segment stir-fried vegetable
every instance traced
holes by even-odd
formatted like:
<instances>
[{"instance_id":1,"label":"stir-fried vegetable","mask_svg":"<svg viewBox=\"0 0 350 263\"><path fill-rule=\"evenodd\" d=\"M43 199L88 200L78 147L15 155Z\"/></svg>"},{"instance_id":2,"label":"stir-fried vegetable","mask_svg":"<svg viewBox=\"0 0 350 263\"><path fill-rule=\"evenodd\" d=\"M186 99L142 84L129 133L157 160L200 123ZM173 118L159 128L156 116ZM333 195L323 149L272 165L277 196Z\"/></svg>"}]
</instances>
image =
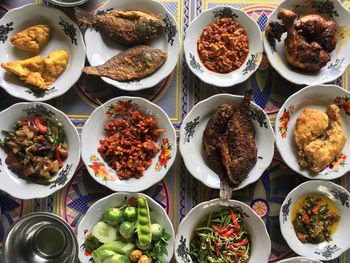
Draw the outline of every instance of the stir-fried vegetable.
<instances>
[{"instance_id":1,"label":"stir-fried vegetable","mask_svg":"<svg viewBox=\"0 0 350 263\"><path fill-rule=\"evenodd\" d=\"M308 196L302 200L301 206L296 212L295 217L293 221L293 225L297 236L299 240L303 243L310 243L317 244L321 242L331 240L331 233L332 228L336 222L338 222L340 218L336 211L332 211L329 206L327 202L320 197L312 196Z\"/></svg>"},{"instance_id":2,"label":"stir-fried vegetable","mask_svg":"<svg viewBox=\"0 0 350 263\"><path fill-rule=\"evenodd\" d=\"M15 122L14 131L1 131L6 136L4 140L0 141L0 145L7 153L6 163L19 177L36 183L45 184L50 184L50 180L62 166L64 161L68 156L67 144L64 141L64 132L62 123L49 120L46 116L33 116Z\"/></svg>"},{"instance_id":3,"label":"stir-fried vegetable","mask_svg":"<svg viewBox=\"0 0 350 263\"><path fill-rule=\"evenodd\" d=\"M248 262L251 253L252 245L251 239L249 233L242 226L243 213L239 208L229 208L216 213L212 213L202 221L198 228L196 228L190 246L190 253L193 262L197 262L201 263L208 262L222 263L226 262L237 263L243 263Z\"/></svg>"}]
</instances>

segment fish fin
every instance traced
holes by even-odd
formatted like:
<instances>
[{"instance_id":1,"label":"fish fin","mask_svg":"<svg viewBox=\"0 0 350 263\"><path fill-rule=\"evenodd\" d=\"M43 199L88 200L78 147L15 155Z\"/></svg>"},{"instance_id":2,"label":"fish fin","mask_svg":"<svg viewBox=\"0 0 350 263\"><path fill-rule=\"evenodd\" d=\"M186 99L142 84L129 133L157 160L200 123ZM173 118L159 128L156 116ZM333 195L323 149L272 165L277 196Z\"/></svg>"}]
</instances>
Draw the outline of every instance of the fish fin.
<instances>
[{"instance_id":1,"label":"fish fin","mask_svg":"<svg viewBox=\"0 0 350 263\"><path fill-rule=\"evenodd\" d=\"M75 12L75 16L79 22L83 23L88 26L94 25L93 24L95 20L95 16L89 12L80 8L76 8L78 7L74 8Z\"/></svg>"},{"instance_id":2,"label":"fish fin","mask_svg":"<svg viewBox=\"0 0 350 263\"><path fill-rule=\"evenodd\" d=\"M96 75L100 76L100 72L98 71L97 67L89 66L85 67L82 70L83 73L90 75Z\"/></svg>"}]
</instances>

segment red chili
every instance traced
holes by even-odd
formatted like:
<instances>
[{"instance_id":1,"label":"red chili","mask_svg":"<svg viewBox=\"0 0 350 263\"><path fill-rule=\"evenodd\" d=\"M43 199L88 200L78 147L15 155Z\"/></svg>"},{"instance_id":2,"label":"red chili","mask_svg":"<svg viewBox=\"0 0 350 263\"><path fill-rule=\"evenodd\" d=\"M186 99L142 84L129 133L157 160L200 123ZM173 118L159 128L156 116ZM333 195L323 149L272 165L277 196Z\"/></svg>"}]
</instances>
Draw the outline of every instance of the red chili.
<instances>
[{"instance_id":1,"label":"red chili","mask_svg":"<svg viewBox=\"0 0 350 263\"><path fill-rule=\"evenodd\" d=\"M221 235L227 232L229 228L228 227L222 228L218 226L214 225L215 226L212 226L214 230L215 230Z\"/></svg>"},{"instance_id":2,"label":"red chili","mask_svg":"<svg viewBox=\"0 0 350 263\"><path fill-rule=\"evenodd\" d=\"M235 243L230 244L235 247L240 247L245 245L248 244L249 240L248 242L248 239L244 239L243 241Z\"/></svg>"},{"instance_id":3,"label":"red chili","mask_svg":"<svg viewBox=\"0 0 350 263\"><path fill-rule=\"evenodd\" d=\"M21 124L24 125L28 125L28 121L22 121Z\"/></svg>"},{"instance_id":4,"label":"red chili","mask_svg":"<svg viewBox=\"0 0 350 263\"><path fill-rule=\"evenodd\" d=\"M233 210L231 208L230 210L230 214L232 222L235 228L239 229L240 227L239 222L238 224L238 219L237 219L235 214Z\"/></svg>"},{"instance_id":5,"label":"red chili","mask_svg":"<svg viewBox=\"0 0 350 263\"><path fill-rule=\"evenodd\" d=\"M307 224L310 224L310 219L308 214L306 213L304 213L302 217L302 221Z\"/></svg>"},{"instance_id":6,"label":"red chili","mask_svg":"<svg viewBox=\"0 0 350 263\"><path fill-rule=\"evenodd\" d=\"M312 210L313 214L318 215L319 211L318 211L320 207L320 205L318 204L312 208Z\"/></svg>"},{"instance_id":7,"label":"red chili","mask_svg":"<svg viewBox=\"0 0 350 263\"><path fill-rule=\"evenodd\" d=\"M47 126L43 125L40 118L39 117L35 117L34 119L34 123L37 128L38 128L39 132L39 133L44 134L46 134L48 129Z\"/></svg>"},{"instance_id":8,"label":"red chili","mask_svg":"<svg viewBox=\"0 0 350 263\"><path fill-rule=\"evenodd\" d=\"M230 228L228 231L222 234L219 235L223 237L228 237L232 235L234 231L234 228Z\"/></svg>"},{"instance_id":9,"label":"red chili","mask_svg":"<svg viewBox=\"0 0 350 263\"><path fill-rule=\"evenodd\" d=\"M219 248L217 242L214 242L214 246L216 254L216 256L218 256L219 258L220 254Z\"/></svg>"},{"instance_id":10,"label":"red chili","mask_svg":"<svg viewBox=\"0 0 350 263\"><path fill-rule=\"evenodd\" d=\"M57 147L55 151L56 159L58 161L59 167L62 167L63 166L62 159L61 159L58 147Z\"/></svg>"}]
</instances>

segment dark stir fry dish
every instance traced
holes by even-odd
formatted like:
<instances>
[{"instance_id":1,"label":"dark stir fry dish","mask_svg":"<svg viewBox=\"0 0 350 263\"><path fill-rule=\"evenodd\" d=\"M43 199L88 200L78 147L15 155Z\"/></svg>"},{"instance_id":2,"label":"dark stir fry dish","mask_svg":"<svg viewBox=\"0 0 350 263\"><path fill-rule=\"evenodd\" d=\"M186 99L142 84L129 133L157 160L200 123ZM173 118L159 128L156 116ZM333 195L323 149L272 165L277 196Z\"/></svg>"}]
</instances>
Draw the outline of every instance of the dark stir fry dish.
<instances>
[{"instance_id":1,"label":"dark stir fry dish","mask_svg":"<svg viewBox=\"0 0 350 263\"><path fill-rule=\"evenodd\" d=\"M209 216L203 219L198 227L194 231L193 237L190 244L190 254L193 262L201 263L208 262L223 263L227 262L236 263L243 263L248 262L251 254L252 246L251 238L249 232L242 226L243 216L244 216L240 208L230 208L218 212L209 214Z\"/></svg>"},{"instance_id":2,"label":"dark stir fry dish","mask_svg":"<svg viewBox=\"0 0 350 263\"><path fill-rule=\"evenodd\" d=\"M64 140L64 131L62 123L49 120L46 116L33 116L17 121L13 131L8 131L2 130L2 132L6 137L2 140L0 142L1 147L6 151L7 155L5 162L13 172L15 172L19 177L36 183L45 184L50 184L50 180L62 166L64 161L68 156L68 152L67 145Z\"/></svg>"},{"instance_id":3,"label":"dark stir fry dish","mask_svg":"<svg viewBox=\"0 0 350 263\"><path fill-rule=\"evenodd\" d=\"M303 243L308 243L317 244L322 242L331 240L331 235L334 231L337 223L340 218L334 207L333 209L329 200L323 197L315 196L308 196L301 201L300 206L296 209L294 218L293 219L293 225L297 236L299 240Z\"/></svg>"}]
</instances>

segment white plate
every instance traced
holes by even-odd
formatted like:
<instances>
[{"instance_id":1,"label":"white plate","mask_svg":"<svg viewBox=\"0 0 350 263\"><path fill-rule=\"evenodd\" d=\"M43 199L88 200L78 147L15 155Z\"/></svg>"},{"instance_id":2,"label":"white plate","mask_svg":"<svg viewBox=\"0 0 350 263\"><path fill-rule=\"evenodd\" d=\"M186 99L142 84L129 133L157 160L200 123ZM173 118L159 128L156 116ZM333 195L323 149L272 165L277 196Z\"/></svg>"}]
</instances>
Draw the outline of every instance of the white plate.
<instances>
[{"instance_id":1,"label":"white plate","mask_svg":"<svg viewBox=\"0 0 350 263\"><path fill-rule=\"evenodd\" d=\"M67 116L62 112L50 105L44 103L36 102L37 103L21 102L13 105L0 113L0 119L5 121L0 121L0 131L3 130L12 131L16 121L28 116L33 115L31 112L37 113L39 115L47 115L53 120L57 119L63 124L65 136L65 140L68 146L68 158L63 162L63 166L52 179L54 182L47 186L28 182L20 178L8 168L5 162L7 155L5 151L0 147L0 189L19 199L26 199L43 198L48 196L61 189L71 180L80 161L80 141L78 133L76 129ZM2 141L5 137L5 135L0 133L0 138Z\"/></svg>"},{"instance_id":2,"label":"white plate","mask_svg":"<svg viewBox=\"0 0 350 263\"><path fill-rule=\"evenodd\" d=\"M191 209L190 211L181 222L178 228L175 240L175 258L177 263L191 263L193 262L189 254L190 243L194 230L202 219L209 215L212 212L219 212L222 208L229 207L237 207L241 208L245 216L243 220L245 226L251 235L253 247L252 248L252 253L248 262L254 263L259 262L263 263L268 262L271 250L271 243L270 238L263 221L249 206L239 201L231 200L224 202L219 199L215 199L210 201L204 202Z\"/></svg>"},{"instance_id":3,"label":"white plate","mask_svg":"<svg viewBox=\"0 0 350 263\"><path fill-rule=\"evenodd\" d=\"M338 39L336 49L330 53L331 59L325 67L314 73L303 72L303 71L293 69L287 62L284 51L284 41L287 34L283 35L280 42L276 42L276 52L273 51L265 35L263 39L265 51L271 64L278 73L290 82L300 85L311 85L332 82L342 75L350 63L350 57L348 53L350 49L350 40L347 36L348 33L345 33L344 39ZM332 18L336 24L338 29L342 32L350 32L350 12L337 0L328 0L328 2L334 3L334 10L339 15ZM278 13L281 8L286 8L294 10L296 5L300 5L298 12L305 3L311 3L311 1L299 0L286 0L281 3L278 6L269 17L267 24L272 21L281 21L276 18ZM308 13L319 13L314 9L304 9L309 10ZM327 2L323 0L321 2Z\"/></svg>"},{"instance_id":4,"label":"white plate","mask_svg":"<svg viewBox=\"0 0 350 263\"><path fill-rule=\"evenodd\" d=\"M189 67L194 74L203 81L214 86L225 87L229 87L247 80L257 69L261 61L263 49L262 38L260 29L256 22L248 15L244 11L228 6L218 6L203 12L193 20L187 30L184 42L184 50L186 61ZM205 27L215 22L222 17L236 17L237 20L245 30L249 40L249 52L243 65L239 68L229 73L222 74L211 71L203 65L199 57L197 47L197 42Z\"/></svg>"},{"instance_id":5,"label":"white plate","mask_svg":"<svg viewBox=\"0 0 350 263\"><path fill-rule=\"evenodd\" d=\"M175 158L177 149L176 140L176 135L175 130L168 116L160 107L145 99L137 97L118 97L110 100L94 110L85 124L82 130L81 136L82 144L82 158L91 176L99 183L109 188L114 191L140 192L148 188L162 180L169 170L173 163ZM152 165L144 172L142 177L137 179L133 178L126 180L120 180L115 172L103 159L97 150L100 145L99 140L106 137L103 127L110 118L105 114L109 107L121 101L129 101L138 105L142 111L155 117L157 121L158 127L164 129L165 133L160 136L158 143L164 147L171 146L171 150L168 152L170 157L165 165L161 165L159 162L160 151L153 159ZM162 144L162 138L168 138L169 144ZM93 168L97 166L101 167L98 172Z\"/></svg>"},{"instance_id":6,"label":"white plate","mask_svg":"<svg viewBox=\"0 0 350 263\"><path fill-rule=\"evenodd\" d=\"M337 97L350 98L350 93L338 86L334 85L315 85L313 86L308 86L289 97L281 107L276 118L275 130L276 136L276 144L280 154L286 164L294 171L310 179L332 180L341 177L350 170L350 162L347 160L340 159L336 166L329 168L329 167L317 174L313 172L308 168L301 167L298 163L297 146L294 139L294 129L297 117L302 113L305 108L315 108L326 112L328 105L334 103ZM347 141L343 149L343 153L348 159L350 155L350 116L348 116L342 108L341 111L342 128L347 136ZM350 104L348 108L350 110Z\"/></svg>"},{"instance_id":7,"label":"white plate","mask_svg":"<svg viewBox=\"0 0 350 263\"><path fill-rule=\"evenodd\" d=\"M164 64L155 72L149 76L136 81L120 82L106 77L102 77L102 80L111 85L120 89L130 91L135 91L150 88L156 85L170 74L174 69L177 63L181 46L180 41L180 35L177 23L173 16L172 16L158 0L120 0L116 1L110 0L96 10L96 12L105 11L109 9L122 10L136 10L159 15L164 21L166 25L163 33L155 39L146 44L152 47L160 49L168 53L168 57ZM120 52L125 51L127 48L104 37L102 37L100 33L91 28L86 30L85 35L85 41L87 49L87 57L90 65L94 66L102 64Z\"/></svg>"},{"instance_id":8,"label":"white plate","mask_svg":"<svg viewBox=\"0 0 350 263\"><path fill-rule=\"evenodd\" d=\"M308 259L304 257L292 257L294 258L290 258L283 260L276 262L278 263L321 263L320 261L316 261Z\"/></svg>"},{"instance_id":9,"label":"white plate","mask_svg":"<svg viewBox=\"0 0 350 263\"><path fill-rule=\"evenodd\" d=\"M348 191L342 187L331 182L314 180L306 182L298 186L288 194L281 207L279 218L281 231L284 238L291 249L298 254L313 260L332 260L339 257L343 253L350 248L350 238L349 240L350 227L349 223L350 217L349 199L350 195ZM340 220L330 242L324 242L317 244L303 244L296 236L292 223L292 212L296 202L307 195L311 195L313 194L322 195L328 198L335 204L340 216Z\"/></svg>"},{"instance_id":10,"label":"white plate","mask_svg":"<svg viewBox=\"0 0 350 263\"><path fill-rule=\"evenodd\" d=\"M91 233L91 229L97 222L102 220L105 212L108 208L115 207L119 207L132 197L136 197L140 195L144 196L147 200L149 205L152 223L157 223L163 226L165 231L171 235L171 237L168 242L167 251L168 251L168 255L164 257L167 262L170 262L173 255L173 245L175 237L174 229L170 220L168 216L162 207L158 203L148 196L144 194L140 193L135 193L135 194L123 192L118 192L120 193L115 193L108 196L99 200L90 207L86 214L83 218L78 227L77 234L78 243L79 247L79 258L82 263L90 263L91 257L86 255L85 254L82 245L85 239L85 236Z\"/></svg>"},{"instance_id":11,"label":"white plate","mask_svg":"<svg viewBox=\"0 0 350 263\"><path fill-rule=\"evenodd\" d=\"M10 42L10 38L17 33L31 26L41 23L47 23L53 30L52 37L40 53L41 56L46 56L54 50L63 49L69 51L69 63L66 69L57 79L53 84L49 86L45 93L37 95L31 91L27 85L16 76L7 72L2 67L0 70L0 86L4 89L11 95L29 101L45 101L60 96L69 90L79 78L85 62L85 47L81 33L77 25L66 15L60 10L37 4L30 4L18 8L12 9L6 13L0 21L0 25L4 28L5 33L1 34L0 41L0 63L25 59L35 56L33 53L22 51L12 46Z\"/></svg>"},{"instance_id":12,"label":"white plate","mask_svg":"<svg viewBox=\"0 0 350 263\"><path fill-rule=\"evenodd\" d=\"M78 1L70 0L45 0L48 1L53 4L60 6L67 7L71 7L81 5L87 2L89 0L76 0Z\"/></svg>"},{"instance_id":13,"label":"white plate","mask_svg":"<svg viewBox=\"0 0 350 263\"><path fill-rule=\"evenodd\" d=\"M207 186L211 188L220 189L220 181L219 177L208 165L202 147L202 137L206 126L211 116L219 105L226 103L232 103L236 108L241 103L243 96L227 94L218 94L200 102L193 107L184 120L180 130L180 143L179 141L180 152L186 167L193 176ZM234 190L240 189L258 180L271 163L274 152L274 133L268 117L259 106L251 101L251 110L258 114L259 118L253 120L253 124L255 131L255 138L257 149L257 162L250 172L247 178L242 183L237 186Z\"/></svg>"}]
</instances>

